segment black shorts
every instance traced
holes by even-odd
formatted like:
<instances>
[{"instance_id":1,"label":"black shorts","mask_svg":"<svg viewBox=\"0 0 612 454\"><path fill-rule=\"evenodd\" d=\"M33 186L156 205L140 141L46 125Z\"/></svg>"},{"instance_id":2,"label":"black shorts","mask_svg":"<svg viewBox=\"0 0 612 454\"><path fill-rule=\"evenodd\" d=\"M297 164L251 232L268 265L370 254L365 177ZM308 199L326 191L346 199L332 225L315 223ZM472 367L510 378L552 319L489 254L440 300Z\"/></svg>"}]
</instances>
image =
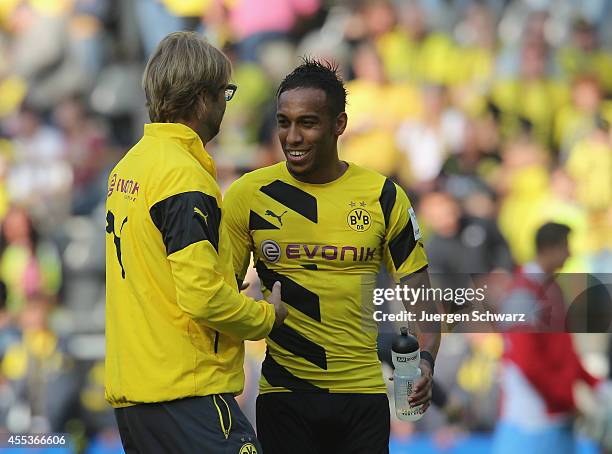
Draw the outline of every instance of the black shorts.
<instances>
[{"instance_id":1,"label":"black shorts","mask_svg":"<svg viewBox=\"0 0 612 454\"><path fill-rule=\"evenodd\" d=\"M390 418L389 403L386 394L328 394L280 392L258 395L256 409L258 437L265 454L387 454L389 450Z\"/></svg>"},{"instance_id":2,"label":"black shorts","mask_svg":"<svg viewBox=\"0 0 612 454\"><path fill-rule=\"evenodd\" d=\"M254 430L231 394L223 394L197 397L159 403L143 404L117 409L115 413L123 446L126 454L254 454L261 454L262 450L255 436Z\"/></svg>"}]
</instances>

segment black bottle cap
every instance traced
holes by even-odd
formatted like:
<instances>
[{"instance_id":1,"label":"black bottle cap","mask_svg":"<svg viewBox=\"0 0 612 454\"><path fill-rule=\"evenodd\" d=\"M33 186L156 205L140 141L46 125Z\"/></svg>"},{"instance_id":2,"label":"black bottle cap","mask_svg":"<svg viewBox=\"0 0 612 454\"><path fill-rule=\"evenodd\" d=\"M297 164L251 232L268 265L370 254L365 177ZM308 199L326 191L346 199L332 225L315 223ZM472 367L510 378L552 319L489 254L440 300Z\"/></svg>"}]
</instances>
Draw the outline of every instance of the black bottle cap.
<instances>
[{"instance_id":1,"label":"black bottle cap","mask_svg":"<svg viewBox=\"0 0 612 454\"><path fill-rule=\"evenodd\" d=\"M418 341L416 337L408 333L408 329L405 327L401 327L400 332L402 333L396 337L392 345L392 349L395 353L402 354L407 354L415 352L419 349L419 345Z\"/></svg>"}]
</instances>

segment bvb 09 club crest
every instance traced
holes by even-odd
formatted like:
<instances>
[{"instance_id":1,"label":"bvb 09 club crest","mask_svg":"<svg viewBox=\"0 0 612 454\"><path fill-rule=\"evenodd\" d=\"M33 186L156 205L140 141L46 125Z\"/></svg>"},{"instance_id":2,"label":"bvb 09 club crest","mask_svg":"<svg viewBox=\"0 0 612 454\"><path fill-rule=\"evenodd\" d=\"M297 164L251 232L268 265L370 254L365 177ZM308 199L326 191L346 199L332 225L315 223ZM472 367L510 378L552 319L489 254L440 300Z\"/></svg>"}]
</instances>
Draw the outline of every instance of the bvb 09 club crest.
<instances>
[{"instance_id":1,"label":"bvb 09 club crest","mask_svg":"<svg viewBox=\"0 0 612 454\"><path fill-rule=\"evenodd\" d=\"M245 443L241 448L239 452L239 454L258 454L258 452L255 446L251 443Z\"/></svg>"},{"instance_id":2,"label":"bvb 09 club crest","mask_svg":"<svg viewBox=\"0 0 612 454\"><path fill-rule=\"evenodd\" d=\"M366 231L370 228L372 219L369 212L363 208L354 208L348 213L347 217L347 221L348 225L351 229L355 231L362 232Z\"/></svg>"}]
</instances>

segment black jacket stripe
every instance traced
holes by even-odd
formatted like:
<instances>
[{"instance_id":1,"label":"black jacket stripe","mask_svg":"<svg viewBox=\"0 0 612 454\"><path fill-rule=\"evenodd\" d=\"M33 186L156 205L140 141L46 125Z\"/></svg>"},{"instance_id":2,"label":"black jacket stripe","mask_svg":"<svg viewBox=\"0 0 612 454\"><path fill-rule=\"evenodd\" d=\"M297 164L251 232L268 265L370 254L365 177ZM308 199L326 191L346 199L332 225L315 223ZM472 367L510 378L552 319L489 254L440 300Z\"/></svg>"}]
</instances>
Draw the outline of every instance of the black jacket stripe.
<instances>
[{"instance_id":1,"label":"black jacket stripe","mask_svg":"<svg viewBox=\"0 0 612 454\"><path fill-rule=\"evenodd\" d=\"M284 367L275 361L268 350L264 361L262 364L262 375L271 386L282 387L294 391L317 392L324 393L328 393L329 389L319 387L307 381L292 374Z\"/></svg>"},{"instance_id":2,"label":"black jacket stripe","mask_svg":"<svg viewBox=\"0 0 612 454\"><path fill-rule=\"evenodd\" d=\"M322 369L326 370L327 366L326 353L324 348L308 339L284 323L279 327L273 329L269 335L270 338L280 346L299 357L303 358Z\"/></svg>"},{"instance_id":3,"label":"black jacket stripe","mask_svg":"<svg viewBox=\"0 0 612 454\"><path fill-rule=\"evenodd\" d=\"M207 194L195 190L174 195L158 202L150 208L150 215L153 222L161 233L168 256L192 244L204 240L209 241L218 253L219 233L219 227L221 220L221 212L215 198Z\"/></svg>"},{"instance_id":4,"label":"black jacket stripe","mask_svg":"<svg viewBox=\"0 0 612 454\"><path fill-rule=\"evenodd\" d=\"M281 299L286 303L298 310L309 317L319 322L321 322L319 298L316 294L298 284L289 278L266 267L262 261L258 260L255 267L259 276L266 288L272 289L274 282L278 281L281 282Z\"/></svg>"},{"instance_id":5,"label":"black jacket stripe","mask_svg":"<svg viewBox=\"0 0 612 454\"><path fill-rule=\"evenodd\" d=\"M410 255L417 243L414 237L413 226L410 218L409 217L406 225L398 235L389 242L389 249L396 271Z\"/></svg>"},{"instance_id":6,"label":"black jacket stripe","mask_svg":"<svg viewBox=\"0 0 612 454\"><path fill-rule=\"evenodd\" d=\"M249 221L249 230L277 230L280 228L265 219L260 216L254 211L250 210Z\"/></svg>"},{"instance_id":7,"label":"black jacket stripe","mask_svg":"<svg viewBox=\"0 0 612 454\"><path fill-rule=\"evenodd\" d=\"M292 210L296 212L315 223L318 223L317 206L316 198L300 189L279 180L273 182L260 188L260 191Z\"/></svg>"},{"instance_id":8,"label":"black jacket stripe","mask_svg":"<svg viewBox=\"0 0 612 454\"><path fill-rule=\"evenodd\" d=\"M383 214L385 223L385 227L388 228L389 224L390 217L395 204L396 198L396 192L397 192L395 184L387 177L383 186L379 200Z\"/></svg>"}]
</instances>

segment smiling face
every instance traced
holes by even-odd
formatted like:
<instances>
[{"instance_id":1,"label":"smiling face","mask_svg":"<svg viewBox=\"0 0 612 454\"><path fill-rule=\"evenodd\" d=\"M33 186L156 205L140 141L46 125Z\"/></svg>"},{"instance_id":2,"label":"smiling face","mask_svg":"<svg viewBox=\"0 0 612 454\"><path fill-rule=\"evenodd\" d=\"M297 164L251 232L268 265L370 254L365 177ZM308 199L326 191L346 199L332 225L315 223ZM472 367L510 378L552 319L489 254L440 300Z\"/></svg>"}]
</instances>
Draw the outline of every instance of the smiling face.
<instances>
[{"instance_id":1,"label":"smiling face","mask_svg":"<svg viewBox=\"0 0 612 454\"><path fill-rule=\"evenodd\" d=\"M334 116L327 102L326 95L322 89L314 88L295 88L281 93L278 99L277 114L278 133L280 142L287 161L287 169L297 179L304 182L318 184L332 181L340 176L347 167L338 159L337 144L338 138L346 129L347 118L344 112Z\"/></svg>"}]
</instances>

